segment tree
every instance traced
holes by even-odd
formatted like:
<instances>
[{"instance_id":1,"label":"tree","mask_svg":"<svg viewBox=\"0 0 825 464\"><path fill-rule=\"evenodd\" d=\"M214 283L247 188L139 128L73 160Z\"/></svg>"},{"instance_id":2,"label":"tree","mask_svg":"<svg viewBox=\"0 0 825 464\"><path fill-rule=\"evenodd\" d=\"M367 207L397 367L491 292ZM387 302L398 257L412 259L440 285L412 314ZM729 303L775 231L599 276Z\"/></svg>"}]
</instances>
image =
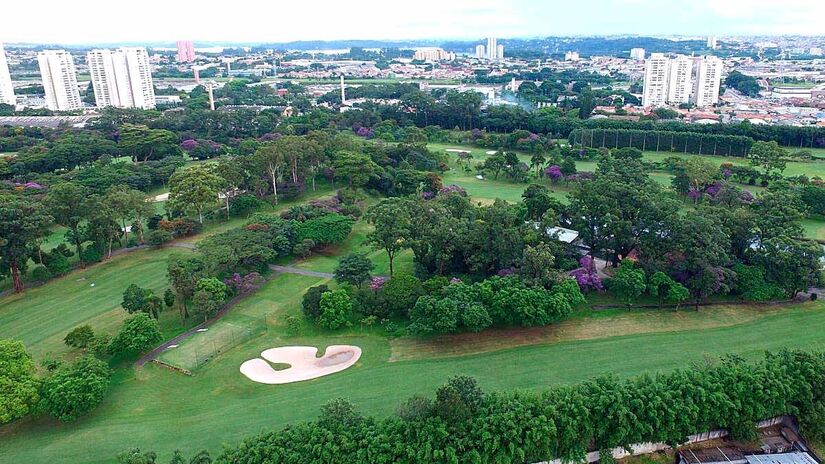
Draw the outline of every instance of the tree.
<instances>
[{"instance_id":1,"label":"tree","mask_svg":"<svg viewBox=\"0 0 825 464\"><path fill-rule=\"evenodd\" d=\"M198 279L204 274L205 264L201 257L191 256L171 255L167 267L167 275L171 285L177 294L177 299L180 306L182 322L188 315L187 301L193 297Z\"/></svg>"},{"instance_id":2,"label":"tree","mask_svg":"<svg viewBox=\"0 0 825 464\"><path fill-rule=\"evenodd\" d=\"M202 278L197 281L194 289L193 304L195 312L203 315L205 320L215 314L223 305L226 301L228 290L226 284L213 277L208 278Z\"/></svg>"},{"instance_id":3,"label":"tree","mask_svg":"<svg viewBox=\"0 0 825 464\"><path fill-rule=\"evenodd\" d=\"M119 332L111 341L108 348L108 352L114 356L131 356L150 349L154 347L163 340L157 320L153 319L144 313L138 313L125 321Z\"/></svg>"},{"instance_id":4,"label":"tree","mask_svg":"<svg viewBox=\"0 0 825 464\"><path fill-rule=\"evenodd\" d=\"M382 169L367 155L358 153L344 152L339 153L334 162L335 173L336 177L342 177L346 178L350 189L354 189L365 186L369 180L379 174Z\"/></svg>"},{"instance_id":5,"label":"tree","mask_svg":"<svg viewBox=\"0 0 825 464\"><path fill-rule=\"evenodd\" d=\"M41 390L45 410L54 417L65 422L72 421L90 412L102 402L108 390L112 372L106 363L88 355L82 357L73 364L61 366L49 377L45 379Z\"/></svg>"},{"instance_id":6,"label":"tree","mask_svg":"<svg viewBox=\"0 0 825 464\"><path fill-rule=\"evenodd\" d=\"M266 143L258 148L255 153L254 157L256 161L269 175L275 201L276 205L278 202L278 198L277 185L286 161L286 157L281 148L273 143Z\"/></svg>"},{"instance_id":7,"label":"tree","mask_svg":"<svg viewBox=\"0 0 825 464\"><path fill-rule=\"evenodd\" d=\"M500 150L486 159L483 164L483 170L493 173L494 179L497 179L503 169L506 167L507 163L505 153Z\"/></svg>"},{"instance_id":8,"label":"tree","mask_svg":"<svg viewBox=\"0 0 825 464\"><path fill-rule=\"evenodd\" d=\"M316 321L321 314L320 303L322 295L330 291L329 287L325 283L317 286L309 287L305 293L302 300L302 309L306 318L312 321Z\"/></svg>"},{"instance_id":9,"label":"tree","mask_svg":"<svg viewBox=\"0 0 825 464\"><path fill-rule=\"evenodd\" d=\"M423 286L420 280L409 274L400 273L395 275L382 286L381 291L387 302L387 306L391 313L398 315L408 315L419 296L424 294Z\"/></svg>"},{"instance_id":10,"label":"tree","mask_svg":"<svg viewBox=\"0 0 825 464\"><path fill-rule=\"evenodd\" d=\"M103 251L107 250L107 259L112 257L113 242L121 236L121 226L116 219L116 214L109 203L102 196L94 195L87 199L87 203L86 208L88 212L87 222L83 225L82 232L85 240L94 242L93 245L85 250L88 254L90 247L94 251L98 251L102 255Z\"/></svg>"},{"instance_id":11,"label":"tree","mask_svg":"<svg viewBox=\"0 0 825 464\"><path fill-rule=\"evenodd\" d=\"M477 383L475 378L467 376L455 376L448 379L447 383L439 388L436 392L436 402L435 406L436 410L441 417L451 421L460 421L476 415L484 403L484 393Z\"/></svg>"},{"instance_id":12,"label":"tree","mask_svg":"<svg viewBox=\"0 0 825 464\"><path fill-rule=\"evenodd\" d=\"M534 247L527 245L524 251L524 261L519 271L525 283L531 286L537 286L549 288L563 279L565 279L563 272L556 268L556 259L550 246L545 243L539 243Z\"/></svg>"},{"instance_id":13,"label":"tree","mask_svg":"<svg viewBox=\"0 0 825 464\"><path fill-rule=\"evenodd\" d=\"M199 222L203 224L203 213L205 208L217 202L217 195L222 182L221 178L214 174L209 166L203 165L198 165L175 172L169 180L170 196L167 204L170 209L183 211L192 209L197 212Z\"/></svg>"},{"instance_id":14,"label":"tree","mask_svg":"<svg viewBox=\"0 0 825 464\"><path fill-rule=\"evenodd\" d=\"M786 149L782 148L774 141L767 142L757 141L752 146L747 156L752 166L761 167L766 180L772 178L775 172L780 176L785 169L786 165L786 159L789 155Z\"/></svg>"},{"instance_id":15,"label":"tree","mask_svg":"<svg viewBox=\"0 0 825 464\"><path fill-rule=\"evenodd\" d=\"M46 236L52 217L45 212L41 204L26 197L8 196L0 195L0 275L11 274L15 293L20 293L25 289L21 277L21 272L26 270L28 260L35 250L39 239Z\"/></svg>"},{"instance_id":16,"label":"tree","mask_svg":"<svg viewBox=\"0 0 825 464\"><path fill-rule=\"evenodd\" d=\"M116 456L117 464L156 464L157 454L152 451L142 453L139 448L133 448L121 452ZM186 464L181 459L180 464ZM175 462L174 457L172 462Z\"/></svg>"},{"instance_id":17,"label":"tree","mask_svg":"<svg viewBox=\"0 0 825 464\"><path fill-rule=\"evenodd\" d=\"M26 351L22 342L9 339L0 339L0 424L5 424L34 412L39 399L39 383L35 376L35 364L31 357Z\"/></svg>"},{"instance_id":18,"label":"tree","mask_svg":"<svg viewBox=\"0 0 825 464\"><path fill-rule=\"evenodd\" d=\"M139 242L144 244L143 231L143 223L145 219L154 213L154 208L152 204L146 201L145 194L139 191L131 189L126 186L121 185L110 188L104 197L104 201L109 205L116 218L120 220L120 224L124 235L124 240L128 243L129 226L131 221L135 221L132 227L138 235Z\"/></svg>"},{"instance_id":19,"label":"tree","mask_svg":"<svg viewBox=\"0 0 825 464\"><path fill-rule=\"evenodd\" d=\"M334 269L334 277L337 283L347 283L356 286L359 290L363 283L371 279L370 273L375 267L371 260L363 253L351 253L340 259L338 266Z\"/></svg>"},{"instance_id":20,"label":"tree","mask_svg":"<svg viewBox=\"0 0 825 464\"><path fill-rule=\"evenodd\" d=\"M651 275L648 281L647 289L652 296L658 297L660 308L665 301L669 301L677 304L685 300L690 296L688 290L682 285L663 272L658 271Z\"/></svg>"},{"instance_id":21,"label":"tree","mask_svg":"<svg viewBox=\"0 0 825 464\"><path fill-rule=\"evenodd\" d=\"M559 201L552 197L549 190L544 185L532 184L526 188L522 194L522 200L527 209L527 217L534 221L541 221L547 211L551 211L555 214L560 213L564 207Z\"/></svg>"},{"instance_id":22,"label":"tree","mask_svg":"<svg viewBox=\"0 0 825 464\"><path fill-rule=\"evenodd\" d=\"M646 289L644 270L635 268L634 262L628 259L624 259L609 282L609 287L624 304L629 308L634 300L638 298Z\"/></svg>"},{"instance_id":23,"label":"tree","mask_svg":"<svg viewBox=\"0 0 825 464\"><path fill-rule=\"evenodd\" d=\"M373 230L367 234L366 243L375 247L383 249L388 255L390 276L394 273L394 259L399 251L406 248L405 237L409 235L411 224L410 212L411 206L409 199L389 198L383 200L366 212L366 220L373 226Z\"/></svg>"},{"instance_id":24,"label":"tree","mask_svg":"<svg viewBox=\"0 0 825 464\"><path fill-rule=\"evenodd\" d=\"M545 156L540 152L536 152L531 156L530 165L531 168L535 169L537 177L540 176L540 172L542 168L543 168L547 161Z\"/></svg>"},{"instance_id":25,"label":"tree","mask_svg":"<svg viewBox=\"0 0 825 464\"><path fill-rule=\"evenodd\" d=\"M144 289L134 284L130 284L123 293L123 297L121 305L130 315L139 312L145 312L149 313L148 307L150 298L154 296L152 289Z\"/></svg>"},{"instance_id":26,"label":"tree","mask_svg":"<svg viewBox=\"0 0 825 464\"><path fill-rule=\"evenodd\" d=\"M124 124L119 129L120 137L119 144L125 152L130 153L136 163L140 158L144 162L152 159L157 159L173 155L179 155L178 138L176 134L168 130L162 129L151 129L144 125Z\"/></svg>"},{"instance_id":27,"label":"tree","mask_svg":"<svg viewBox=\"0 0 825 464\"><path fill-rule=\"evenodd\" d=\"M78 348L86 348L90 342L94 339L95 335L93 329L88 325L82 325L71 330L64 338L64 343L68 346Z\"/></svg>"},{"instance_id":28,"label":"tree","mask_svg":"<svg viewBox=\"0 0 825 464\"><path fill-rule=\"evenodd\" d=\"M89 193L85 187L71 182L63 182L52 186L48 192L45 201L45 205L56 223L67 228L66 238L75 246L81 267L85 266L82 256L82 248L83 240L80 230L80 224L87 216L88 211L86 199Z\"/></svg>"},{"instance_id":29,"label":"tree","mask_svg":"<svg viewBox=\"0 0 825 464\"><path fill-rule=\"evenodd\" d=\"M821 260L823 256L823 251L820 244L808 242L804 242L784 236L768 239L763 244L763 250L757 254L755 260L763 266L768 280L775 283L784 290L787 295L794 297L801 291L807 291L809 287L818 285L820 281Z\"/></svg>"},{"instance_id":30,"label":"tree","mask_svg":"<svg viewBox=\"0 0 825 464\"><path fill-rule=\"evenodd\" d=\"M318 246L325 246L340 243L347 239L352 229L354 221L349 217L334 213L328 214L296 224L296 232L299 240L312 240Z\"/></svg>"},{"instance_id":31,"label":"tree","mask_svg":"<svg viewBox=\"0 0 825 464\"><path fill-rule=\"evenodd\" d=\"M353 304L352 300L348 293L342 289L322 293L319 305L320 313L318 320L318 324L323 328L330 330L335 330L347 324L348 318L352 312Z\"/></svg>"}]
</instances>

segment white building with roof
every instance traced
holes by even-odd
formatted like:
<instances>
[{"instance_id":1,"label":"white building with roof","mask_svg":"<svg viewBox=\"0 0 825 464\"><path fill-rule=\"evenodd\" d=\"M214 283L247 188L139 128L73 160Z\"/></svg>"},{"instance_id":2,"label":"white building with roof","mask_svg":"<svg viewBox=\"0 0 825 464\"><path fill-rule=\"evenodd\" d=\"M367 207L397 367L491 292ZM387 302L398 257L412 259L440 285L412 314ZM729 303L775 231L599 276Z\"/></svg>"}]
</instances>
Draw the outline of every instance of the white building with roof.
<instances>
[{"instance_id":1,"label":"white building with roof","mask_svg":"<svg viewBox=\"0 0 825 464\"><path fill-rule=\"evenodd\" d=\"M45 92L47 108L54 111L69 111L79 109L83 107L79 92L73 58L70 53L63 50L44 50L38 54L38 62Z\"/></svg>"}]
</instances>

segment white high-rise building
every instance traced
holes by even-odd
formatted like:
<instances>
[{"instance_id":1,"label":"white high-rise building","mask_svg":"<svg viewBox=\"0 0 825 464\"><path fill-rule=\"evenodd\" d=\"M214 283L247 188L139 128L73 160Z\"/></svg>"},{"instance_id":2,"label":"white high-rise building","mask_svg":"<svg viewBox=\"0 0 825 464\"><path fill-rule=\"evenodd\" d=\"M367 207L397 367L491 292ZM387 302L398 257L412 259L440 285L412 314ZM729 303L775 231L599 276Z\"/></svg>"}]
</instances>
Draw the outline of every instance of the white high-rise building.
<instances>
[{"instance_id":1,"label":"white high-rise building","mask_svg":"<svg viewBox=\"0 0 825 464\"><path fill-rule=\"evenodd\" d=\"M497 39L494 37L488 37L487 40L487 46L486 48L487 58L491 60L495 60L497 52Z\"/></svg>"},{"instance_id":2,"label":"white high-rise building","mask_svg":"<svg viewBox=\"0 0 825 464\"><path fill-rule=\"evenodd\" d=\"M9 70L7 61L3 45L0 42L0 104L16 105L16 102Z\"/></svg>"},{"instance_id":3,"label":"white high-rise building","mask_svg":"<svg viewBox=\"0 0 825 464\"><path fill-rule=\"evenodd\" d=\"M481 59L485 58L485 46L483 45L477 45L475 48L475 57L479 59Z\"/></svg>"},{"instance_id":4,"label":"white high-rise building","mask_svg":"<svg viewBox=\"0 0 825 464\"><path fill-rule=\"evenodd\" d=\"M156 102L148 54L145 48L139 47L124 47L115 51L95 49L86 54L97 106L101 108L111 106L115 107L152 109L156 106Z\"/></svg>"},{"instance_id":5,"label":"white high-rise building","mask_svg":"<svg viewBox=\"0 0 825 464\"><path fill-rule=\"evenodd\" d=\"M630 52L630 58L634 60L641 61L645 59L646 54L646 50L643 48L633 48Z\"/></svg>"},{"instance_id":6,"label":"white high-rise building","mask_svg":"<svg viewBox=\"0 0 825 464\"><path fill-rule=\"evenodd\" d=\"M46 50L38 53L38 62L45 92L47 108L54 111L68 111L83 108L79 93L74 63L71 54L63 50Z\"/></svg>"},{"instance_id":7,"label":"white high-rise building","mask_svg":"<svg viewBox=\"0 0 825 464\"><path fill-rule=\"evenodd\" d=\"M692 102L699 107L710 106L719 103L719 96L723 66L722 60L714 56L708 56L698 60L698 64L696 79L694 84L693 97Z\"/></svg>"},{"instance_id":8,"label":"white high-rise building","mask_svg":"<svg viewBox=\"0 0 825 464\"><path fill-rule=\"evenodd\" d=\"M681 104L689 102L692 89L693 60L685 56L680 56L670 61L669 66L667 103L675 105Z\"/></svg>"},{"instance_id":9,"label":"white high-rise building","mask_svg":"<svg viewBox=\"0 0 825 464\"><path fill-rule=\"evenodd\" d=\"M496 46L496 59L499 60L503 60L504 58L504 46L500 44Z\"/></svg>"},{"instance_id":10,"label":"white high-rise building","mask_svg":"<svg viewBox=\"0 0 825 464\"><path fill-rule=\"evenodd\" d=\"M455 60L455 53L448 52L440 48L423 48L415 51L413 60L428 61L451 61Z\"/></svg>"},{"instance_id":11,"label":"white high-rise building","mask_svg":"<svg viewBox=\"0 0 825 464\"><path fill-rule=\"evenodd\" d=\"M707 40L707 48L714 50L718 48L717 37L715 36L709 36Z\"/></svg>"},{"instance_id":12,"label":"white high-rise building","mask_svg":"<svg viewBox=\"0 0 825 464\"><path fill-rule=\"evenodd\" d=\"M661 53L653 53L645 64L645 75L642 104L647 107L656 106L662 106L666 104L668 96L668 85L670 66L670 60Z\"/></svg>"}]
</instances>

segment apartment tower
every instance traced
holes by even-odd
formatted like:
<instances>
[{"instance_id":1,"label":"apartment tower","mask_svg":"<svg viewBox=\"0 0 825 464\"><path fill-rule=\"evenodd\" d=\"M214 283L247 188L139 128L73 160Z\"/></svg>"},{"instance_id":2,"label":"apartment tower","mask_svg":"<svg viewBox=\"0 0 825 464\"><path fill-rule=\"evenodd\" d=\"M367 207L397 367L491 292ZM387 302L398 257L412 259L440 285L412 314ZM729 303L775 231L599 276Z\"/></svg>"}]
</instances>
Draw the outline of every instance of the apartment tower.
<instances>
[{"instance_id":1,"label":"apartment tower","mask_svg":"<svg viewBox=\"0 0 825 464\"><path fill-rule=\"evenodd\" d=\"M47 108L54 111L69 111L83 108L78 88L75 68L72 55L63 50L46 50L38 53L38 62L45 92Z\"/></svg>"}]
</instances>

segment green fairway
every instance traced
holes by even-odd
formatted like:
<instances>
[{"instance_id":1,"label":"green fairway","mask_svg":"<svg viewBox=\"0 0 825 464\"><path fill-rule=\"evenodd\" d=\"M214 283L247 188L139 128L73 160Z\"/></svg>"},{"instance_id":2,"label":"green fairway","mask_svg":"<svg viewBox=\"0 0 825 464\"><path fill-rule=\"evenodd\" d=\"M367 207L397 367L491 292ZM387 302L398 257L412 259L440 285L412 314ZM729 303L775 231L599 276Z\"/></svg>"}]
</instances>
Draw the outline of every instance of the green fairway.
<instances>
[{"instance_id":1,"label":"green fairway","mask_svg":"<svg viewBox=\"0 0 825 464\"><path fill-rule=\"evenodd\" d=\"M349 397L365 413L383 415L391 413L398 402L414 393L429 394L449 376L460 373L476 376L486 390L514 388L537 389L553 384L576 382L608 371L624 376L670 369L691 362L701 362L705 356L733 352L749 358L783 347L824 348L825 310L819 302L755 317L749 322L723 328L652 333L534 345L468 356L388 362L390 351L388 339L356 326L343 333L325 334L305 325L293 334L286 328L285 317L300 313L300 295L304 289L325 279L281 274L260 291L234 308L226 320L239 322L242 317L267 319L269 331L241 344L206 364L192 378L155 365L119 372L110 396L96 412L70 425L58 426L47 420L0 429L0 454L12 462L110 462L115 453L131 446L157 450L166 461L174 448L219 450L222 442L234 442L247 435L315 417L321 405L334 397ZM331 344L354 344L363 348L365 354L353 368L331 376L289 385L271 386L252 383L238 372L240 364L270 347L298 344L324 347Z\"/></svg>"},{"instance_id":2,"label":"green fairway","mask_svg":"<svg viewBox=\"0 0 825 464\"><path fill-rule=\"evenodd\" d=\"M41 287L29 289L24 294L12 295L0 299L0 338L13 338L23 341L38 361L48 356L59 356L70 350L62 341L67 332L78 325L89 324L95 329L113 334L128 315L120 306L123 292L130 283L162 293L168 286L165 269L167 257L172 253L187 253L185 249L161 249L136 251L67 275L52 281ZM177 312L167 311L162 319L164 329L171 329L177 325Z\"/></svg>"}]
</instances>

